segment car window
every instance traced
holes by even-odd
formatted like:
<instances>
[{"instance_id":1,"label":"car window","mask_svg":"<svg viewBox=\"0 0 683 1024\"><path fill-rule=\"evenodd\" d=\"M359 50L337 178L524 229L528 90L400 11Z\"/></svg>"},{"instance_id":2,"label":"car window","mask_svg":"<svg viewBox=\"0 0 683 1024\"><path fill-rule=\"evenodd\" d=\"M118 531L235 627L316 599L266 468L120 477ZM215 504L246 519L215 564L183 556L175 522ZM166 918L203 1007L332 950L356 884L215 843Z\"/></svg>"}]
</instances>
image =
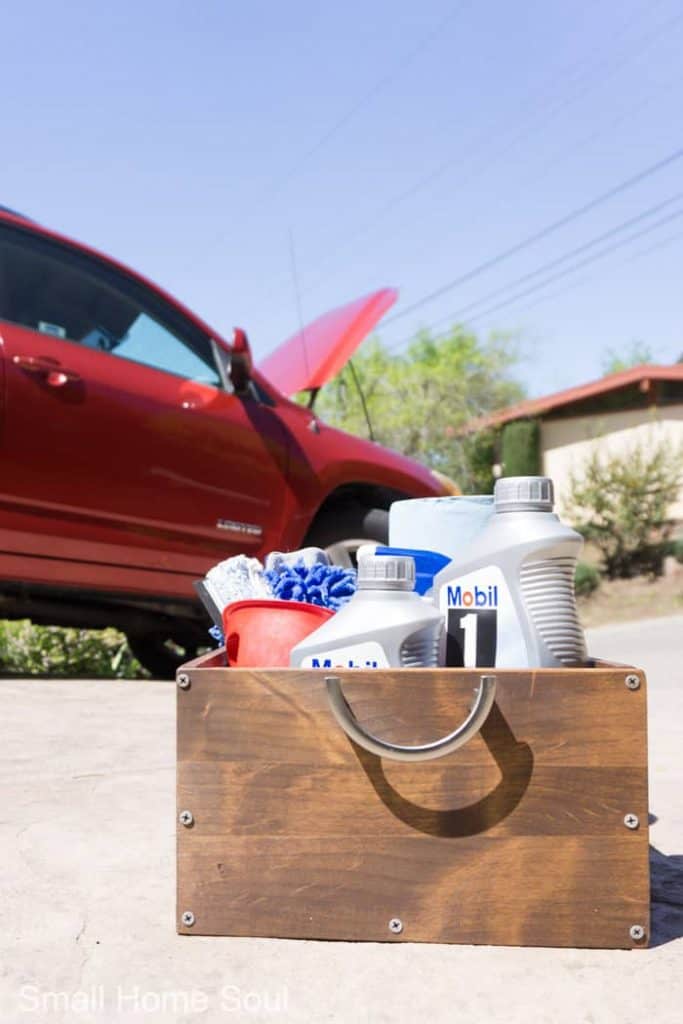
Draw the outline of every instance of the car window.
<instances>
[{"instance_id":1,"label":"car window","mask_svg":"<svg viewBox=\"0 0 683 1024\"><path fill-rule=\"evenodd\" d=\"M58 338L62 338L185 378L219 386L220 381L209 339L178 312L135 280L86 255L28 233L0 227L0 318Z\"/></svg>"}]
</instances>

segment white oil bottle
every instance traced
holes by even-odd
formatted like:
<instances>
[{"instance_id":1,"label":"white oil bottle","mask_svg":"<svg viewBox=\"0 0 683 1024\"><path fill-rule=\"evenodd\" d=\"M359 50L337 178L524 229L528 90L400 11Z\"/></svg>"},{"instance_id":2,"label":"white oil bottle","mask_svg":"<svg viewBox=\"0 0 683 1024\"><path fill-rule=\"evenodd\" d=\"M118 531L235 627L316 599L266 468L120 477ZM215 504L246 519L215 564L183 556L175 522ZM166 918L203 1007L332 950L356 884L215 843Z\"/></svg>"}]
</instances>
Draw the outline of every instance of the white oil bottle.
<instances>
[{"instance_id":1,"label":"white oil bottle","mask_svg":"<svg viewBox=\"0 0 683 1024\"><path fill-rule=\"evenodd\" d=\"M290 657L290 666L305 668L374 668L397 667L407 668L434 667L438 664L443 618L440 612L414 592L415 574L414 560L408 556L361 554L359 555L357 593L339 612L293 648Z\"/></svg>"},{"instance_id":2,"label":"white oil bottle","mask_svg":"<svg viewBox=\"0 0 683 1024\"><path fill-rule=\"evenodd\" d=\"M434 598L445 618L445 641L442 659L448 666L521 668L538 666L553 667L578 664L586 660L585 643L576 608L574 585L574 570L582 544L581 535L562 523L553 511L554 497L552 479L545 477L510 477L497 480L494 491L494 512L482 530L463 548L458 556L434 578Z\"/></svg>"}]
</instances>

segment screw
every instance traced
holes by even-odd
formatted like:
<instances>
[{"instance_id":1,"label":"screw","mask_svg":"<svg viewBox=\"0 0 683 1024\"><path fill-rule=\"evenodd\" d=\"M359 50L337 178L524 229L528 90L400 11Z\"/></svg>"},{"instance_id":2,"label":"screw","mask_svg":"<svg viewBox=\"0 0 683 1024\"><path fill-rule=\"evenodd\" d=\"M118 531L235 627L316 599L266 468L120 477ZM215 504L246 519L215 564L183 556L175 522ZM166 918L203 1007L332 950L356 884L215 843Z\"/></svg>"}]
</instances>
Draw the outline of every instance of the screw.
<instances>
[{"instance_id":1,"label":"screw","mask_svg":"<svg viewBox=\"0 0 683 1024\"><path fill-rule=\"evenodd\" d=\"M193 926L195 922L195 916L192 911L187 911L183 912L181 920L184 926L189 927Z\"/></svg>"},{"instance_id":2,"label":"screw","mask_svg":"<svg viewBox=\"0 0 683 1024\"><path fill-rule=\"evenodd\" d=\"M177 685L182 689L188 689L191 684L190 677L185 673L179 673L177 677Z\"/></svg>"},{"instance_id":3,"label":"screw","mask_svg":"<svg viewBox=\"0 0 683 1024\"><path fill-rule=\"evenodd\" d=\"M634 674L628 674L625 679L625 684L627 688L631 690L635 690L639 689L640 685L640 680L638 676Z\"/></svg>"},{"instance_id":4,"label":"screw","mask_svg":"<svg viewBox=\"0 0 683 1024\"><path fill-rule=\"evenodd\" d=\"M403 930L403 924L401 920L397 918L392 918L389 923L389 929L392 933L396 934L400 934Z\"/></svg>"},{"instance_id":5,"label":"screw","mask_svg":"<svg viewBox=\"0 0 683 1024\"><path fill-rule=\"evenodd\" d=\"M179 821L182 825L186 827L190 827L194 823L194 819L192 813L188 810L183 810L179 815Z\"/></svg>"},{"instance_id":6,"label":"screw","mask_svg":"<svg viewBox=\"0 0 683 1024\"><path fill-rule=\"evenodd\" d=\"M644 939L645 935L645 928L640 925L634 925L630 928L629 932L631 939L635 941L640 941Z\"/></svg>"},{"instance_id":7,"label":"screw","mask_svg":"<svg viewBox=\"0 0 683 1024\"><path fill-rule=\"evenodd\" d=\"M623 820L626 827L632 830L638 829L640 823L638 816L632 813L627 813Z\"/></svg>"}]
</instances>

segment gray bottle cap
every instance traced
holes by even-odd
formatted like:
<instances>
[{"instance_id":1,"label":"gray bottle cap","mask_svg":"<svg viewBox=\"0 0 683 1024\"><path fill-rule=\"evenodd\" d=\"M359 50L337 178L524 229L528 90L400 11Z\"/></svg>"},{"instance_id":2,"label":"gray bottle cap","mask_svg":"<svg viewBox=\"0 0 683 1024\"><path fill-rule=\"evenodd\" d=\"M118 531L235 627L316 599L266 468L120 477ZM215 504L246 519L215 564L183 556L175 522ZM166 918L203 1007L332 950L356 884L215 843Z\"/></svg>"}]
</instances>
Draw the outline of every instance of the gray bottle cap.
<instances>
[{"instance_id":1,"label":"gray bottle cap","mask_svg":"<svg viewBox=\"0 0 683 1024\"><path fill-rule=\"evenodd\" d=\"M548 477L536 476L523 476L519 477L503 477L497 480L494 489L495 512L526 511L535 511L552 512L554 504L554 491L552 479Z\"/></svg>"},{"instance_id":2,"label":"gray bottle cap","mask_svg":"<svg viewBox=\"0 0 683 1024\"><path fill-rule=\"evenodd\" d=\"M374 590L413 591L415 581L415 566L414 559L410 556L361 554L358 561L358 567L357 586L359 590Z\"/></svg>"}]
</instances>

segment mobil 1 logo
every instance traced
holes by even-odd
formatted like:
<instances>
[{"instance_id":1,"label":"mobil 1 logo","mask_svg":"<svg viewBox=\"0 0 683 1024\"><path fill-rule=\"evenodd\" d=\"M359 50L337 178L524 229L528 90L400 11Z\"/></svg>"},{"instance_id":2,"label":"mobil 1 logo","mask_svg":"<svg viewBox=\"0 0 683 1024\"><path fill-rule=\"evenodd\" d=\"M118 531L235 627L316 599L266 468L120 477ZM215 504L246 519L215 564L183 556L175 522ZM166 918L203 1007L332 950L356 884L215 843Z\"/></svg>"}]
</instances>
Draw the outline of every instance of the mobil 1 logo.
<instances>
[{"instance_id":1,"label":"mobil 1 logo","mask_svg":"<svg viewBox=\"0 0 683 1024\"><path fill-rule=\"evenodd\" d=\"M494 666L496 661L498 634L499 583L487 578L485 573L477 573L444 585L441 592L441 606L446 618L446 665L454 667Z\"/></svg>"}]
</instances>

